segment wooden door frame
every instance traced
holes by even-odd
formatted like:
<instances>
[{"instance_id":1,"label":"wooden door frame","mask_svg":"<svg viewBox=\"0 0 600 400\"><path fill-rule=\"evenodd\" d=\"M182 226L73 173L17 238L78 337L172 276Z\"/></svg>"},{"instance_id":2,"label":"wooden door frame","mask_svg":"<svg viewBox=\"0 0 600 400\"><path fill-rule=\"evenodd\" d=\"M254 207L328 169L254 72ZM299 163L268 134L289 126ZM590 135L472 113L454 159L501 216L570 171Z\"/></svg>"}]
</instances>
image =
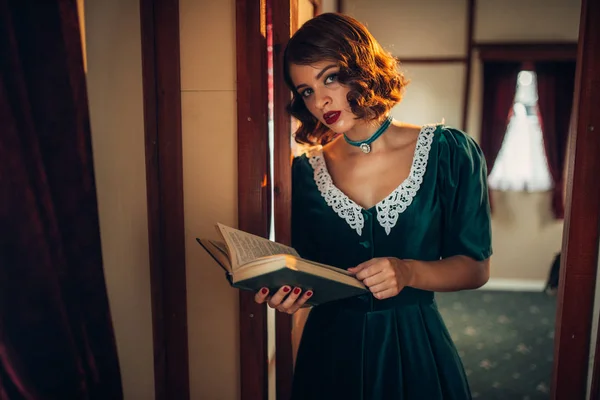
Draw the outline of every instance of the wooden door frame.
<instances>
[{"instance_id":1,"label":"wooden door frame","mask_svg":"<svg viewBox=\"0 0 600 400\"><path fill-rule=\"evenodd\" d=\"M585 399L589 364L589 353L598 259L600 208L600 190L596 189L597 181L596 175L600 168L600 115L594 108L600 101L600 55L600 3L593 0L583 0L581 13L573 112L574 116L568 150L569 157L566 204L556 322L554 350L554 362L551 399ZM594 392L598 390L598 368L596 363L593 370L596 374Z\"/></svg>"},{"instance_id":2,"label":"wooden door frame","mask_svg":"<svg viewBox=\"0 0 600 400\"><path fill-rule=\"evenodd\" d=\"M297 19L297 2L282 0L272 0L273 65L273 85L274 93L273 106L274 140L274 173L273 182L274 192L275 240L286 245L291 245L291 148L290 144L291 134L291 118L287 112L286 107L291 97L291 93L284 81L282 65L284 60L284 50L290 38ZM277 312L275 317L276 373L276 399L289 399L291 394L293 371L292 342L291 338L292 330L292 319L290 315Z\"/></svg>"},{"instance_id":3,"label":"wooden door frame","mask_svg":"<svg viewBox=\"0 0 600 400\"><path fill-rule=\"evenodd\" d=\"M238 167L238 225L240 229L263 237L269 237L270 207L270 191L268 135L268 87L267 64L266 23L266 0L235 0L236 24L237 113ZM242 400L267 399L268 391L267 315L265 306L255 303L253 292L239 291L240 358L241 396Z\"/></svg>"},{"instance_id":4,"label":"wooden door frame","mask_svg":"<svg viewBox=\"0 0 600 400\"><path fill-rule=\"evenodd\" d=\"M179 0L140 0L140 8L145 144L149 250L153 336L155 399L160 400L189 400L189 378L184 215L181 110L179 13Z\"/></svg>"},{"instance_id":5,"label":"wooden door frame","mask_svg":"<svg viewBox=\"0 0 600 400\"><path fill-rule=\"evenodd\" d=\"M316 16L322 13L322 1L320 0L310 0L313 6L313 15Z\"/></svg>"}]
</instances>

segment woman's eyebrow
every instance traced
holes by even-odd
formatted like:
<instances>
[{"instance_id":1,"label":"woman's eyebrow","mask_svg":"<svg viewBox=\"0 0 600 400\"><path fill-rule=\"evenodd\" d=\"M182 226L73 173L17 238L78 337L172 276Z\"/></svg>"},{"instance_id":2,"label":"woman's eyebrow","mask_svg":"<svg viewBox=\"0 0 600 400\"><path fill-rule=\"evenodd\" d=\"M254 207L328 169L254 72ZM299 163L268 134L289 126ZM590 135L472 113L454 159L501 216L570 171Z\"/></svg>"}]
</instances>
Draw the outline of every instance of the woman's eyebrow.
<instances>
[{"instance_id":1,"label":"woman's eyebrow","mask_svg":"<svg viewBox=\"0 0 600 400\"><path fill-rule=\"evenodd\" d=\"M332 64L325 67L316 75L316 80L320 79L327 70L337 67L337 64ZM296 86L296 90L298 90L304 87L310 87L306 84L298 84L300 85Z\"/></svg>"},{"instance_id":2,"label":"woman's eyebrow","mask_svg":"<svg viewBox=\"0 0 600 400\"><path fill-rule=\"evenodd\" d=\"M332 64L325 67L317 74L316 79L320 79L323 74L328 70L332 68L338 67L337 66L336 64Z\"/></svg>"}]
</instances>

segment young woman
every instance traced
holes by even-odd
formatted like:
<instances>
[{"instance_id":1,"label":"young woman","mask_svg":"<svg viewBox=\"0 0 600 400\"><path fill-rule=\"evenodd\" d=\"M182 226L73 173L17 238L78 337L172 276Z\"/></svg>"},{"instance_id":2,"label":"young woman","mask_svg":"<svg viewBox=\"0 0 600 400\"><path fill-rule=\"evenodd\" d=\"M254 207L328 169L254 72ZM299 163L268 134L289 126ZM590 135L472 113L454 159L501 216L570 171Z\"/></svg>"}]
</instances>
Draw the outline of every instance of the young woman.
<instances>
[{"instance_id":1,"label":"young woman","mask_svg":"<svg viewBox=\"0 0 600 400\"><path fill-rule=\"evenodd\" d=\"M285 76L293 95L289 111L302 123L294 136L298 143L318 146L293 161L292 244L304 258L348 269L370 289L370 294L313 307L306 323L298 352L293 387L293 399L354 399L463 400L471 398L467 380L459 357L435 304L433 292L472 289L482 286L488 279L491 250L490 218L485 163L481 151L473 140L463 132L443 125L416 126L395 121L390 116L390 109L401 100L406 81L397 68L396 60L381 47L363 25L348 16L324 13L304 24L290 40L285 53ZM288 313L295 313L313 293L285 285L273 294L264 289L256 293L256 301Z\"/></svg>"}]
</instances>

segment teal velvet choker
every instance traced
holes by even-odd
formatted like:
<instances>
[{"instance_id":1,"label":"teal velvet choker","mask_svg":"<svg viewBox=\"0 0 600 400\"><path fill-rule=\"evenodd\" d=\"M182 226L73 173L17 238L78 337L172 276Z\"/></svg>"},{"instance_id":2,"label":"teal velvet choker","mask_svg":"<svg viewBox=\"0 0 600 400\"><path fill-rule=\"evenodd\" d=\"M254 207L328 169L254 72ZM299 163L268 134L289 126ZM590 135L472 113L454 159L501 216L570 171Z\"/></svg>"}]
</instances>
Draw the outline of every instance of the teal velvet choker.
<instances>
[{"instance_id":1,"label":"teal velvet choker","mask_svg":"<svg viewBox=\"0 0 600 400\"><path fill-rule=\"evenodd\" d=\"M354 141L350 139L344 133L344 138L347 143L353 146L358 147L365 153L371 153L371 143L373 142L383 134L391 124L393 119L391 115L389 115L382 124L372 136L365 140L361 141Z\"/></svg>"}]
</instances>

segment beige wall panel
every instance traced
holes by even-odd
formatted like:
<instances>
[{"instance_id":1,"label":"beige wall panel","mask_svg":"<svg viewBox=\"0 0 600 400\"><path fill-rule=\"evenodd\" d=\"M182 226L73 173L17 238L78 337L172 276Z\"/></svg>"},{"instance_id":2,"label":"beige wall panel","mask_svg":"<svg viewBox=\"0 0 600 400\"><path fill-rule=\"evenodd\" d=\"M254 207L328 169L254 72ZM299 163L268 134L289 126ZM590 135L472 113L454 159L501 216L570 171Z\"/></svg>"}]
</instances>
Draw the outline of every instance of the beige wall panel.
<instances>
[{"instance_id":1,"label":"beige wall panel","mask_svg":"<svg viewBox=\"0 0 600 400\"><path fill-rule=\"evenodd\" d=\"M180 0L181 87L183 91L190 90L235 90L236 86L235 33L235 4L233 0L218 1L196 0Z\"/></svg>"},{"instance_id":2,"label":"beige wall panel","mask_svg":"<svg viewBox=\"0 0 600 400\"><path fill-rule=\"evenodd\" d=\"M322 12L324 13L331 12L336 12L337 10L337 1L335 0L322 0L321 3Z\"/></svg>"},{"instance_id":3,"label":"beige wall panel","mask_svg":"<svg viewBox=\"0 0 600 400\"><path fill-rule=\"evenodd\" d=\"M235 1L180 0L180 30L181 54L184 199L188 309L188 329L191 399L232 400L240 397L238 293L226 283L224 273L196 241L196 237L216 238L215 224L219 222L237 226L237 128L235 22Z\"/></svg>"},{"instance_id":4,"label":"beige wall panel","mask_svg":"<svg viewBox=\"0 0 600 400\"><path fill-rule=\"evenodd\" d=\"M476 21L474 35L476 41L529 41L577 41L578 34L581 4L581 0L505 0L501 1L493 0L477 0Z\"/></svg>"},{"instance_id":5,"label":"beige wall panel","mask_svg":"<svg viewBox=\"0 0 600 400\"><path fill-rule=\"evenodd\" d=\"M462 95L464 88L464 66L455 64L428 65L424 64L408 64L402 67L407 78L411 80L407 88L403 101L393 109L392 113L395 118L409 123L420 124L434 123L441 122L444 118L446 124L456 127L460 127L462 115Z\"/></svg>"},{"instance_id":6,"label":"beige wall panel","mask_svg":"<svg viewBox=\"0 0 600 400\"><path fill-rule=\"evenodd\" d=\"M126 400L154 400L153 345L146 196L145 158L139 5L137 0L113 0L95 1L87 0L85 5L88 69L87 79L100 225L104 269L122 376L124 396Z\"/></svg>"},{"instance_id":7,"label":"beige wall panel","mask_svg":"<svg viewBox=\"0 0 600 400\"><path fill-rule=\"evenodd\" d=\"M466 20L467 0L344 0L344 12L352 16L368 26L369 30L382 45L395 56L401 57L432 57L465 56L466 52Z\"/></svg>"},{"instance_id":8,"label":"beige wall panel","mask_svg":"<svg viewBox=\"0 0 600 400\"><path fill-rule=\"evenodd\" d=\"M492 261L491 278L536 280L543 281L547 278L553 258L561 250L563 222L552 219L550 207L550 197L547 192L536 193L514 192L493 192L492 197L494 201L494 214L492 220L494 254Z\"/></svg>"},{"instance_id":9,"label":"beige wall panel","mask_svg":"<svg viewBox=\"0 0 600 400\"><path fill-rule=\"evenodd\" d=\"M471 136L479 140L482 120L481 117L482 113L483 91L483 67L479 57L479 53L475 50L473 53L473 57L471 65L471 76L467 122L467 130Z\"/></svg>"},{"instance_id":10,"label":"beige wall panel","mask_svg":"<svg viewBox=\"0 0 600 400\"><path fill-rule=\"evenodd\" d=\"M182 94L184 161L184 191L188 309L188 325L191 399L237 399L239 394L239 349L238 298L237 291L229 287L222 270L195 241L196 237L218 238L213 225L219 222L237 226L237 136L235 115L236 111L235 92L220 91L216 92L187 92Z\"/></svg>"},{"instance_id":11,"label":"beige wall panel","mask_svg":"<svg viewBox=\"0 0 600 400\"><path fill-rule=\"evenodd\" d=\"M314 14L314 6L310 0L298 0L298 27L300 27L307 21L313 18Z\"/></svg>"}]
</instances>

